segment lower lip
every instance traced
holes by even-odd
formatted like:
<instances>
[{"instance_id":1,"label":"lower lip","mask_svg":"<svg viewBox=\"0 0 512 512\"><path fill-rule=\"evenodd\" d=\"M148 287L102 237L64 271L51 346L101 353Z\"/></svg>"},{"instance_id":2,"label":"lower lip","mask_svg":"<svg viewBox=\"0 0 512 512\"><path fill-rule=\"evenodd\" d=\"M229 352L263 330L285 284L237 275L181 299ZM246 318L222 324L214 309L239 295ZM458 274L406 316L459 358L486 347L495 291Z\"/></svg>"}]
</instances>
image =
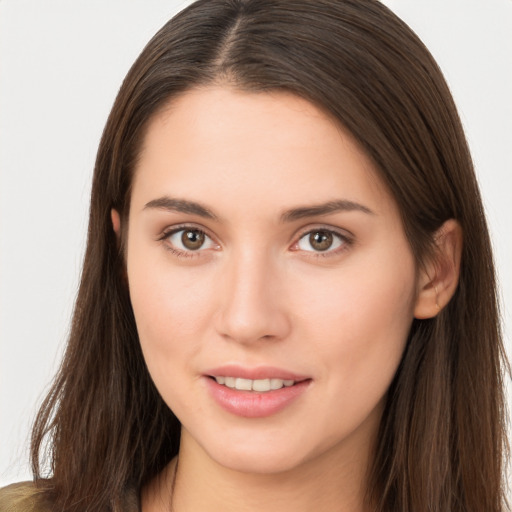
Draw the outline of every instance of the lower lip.
<instances>
[{"instance_id":1,"label":"lower lip","mask_svg":"<svg viewBox=\"0 0 512 512\"><path fill-rule=\"evenodd\" d=\"M209 391L214 399L222 408L228 412L241 417L250 418L260 418L270 416L281 411L291 404L305 392L311 381L307 380L299 382L291 386L266 392L242 391L230 388L226 386L218 384L214 379L207 377L207 384Z\"/></svg>"}]
</instances>

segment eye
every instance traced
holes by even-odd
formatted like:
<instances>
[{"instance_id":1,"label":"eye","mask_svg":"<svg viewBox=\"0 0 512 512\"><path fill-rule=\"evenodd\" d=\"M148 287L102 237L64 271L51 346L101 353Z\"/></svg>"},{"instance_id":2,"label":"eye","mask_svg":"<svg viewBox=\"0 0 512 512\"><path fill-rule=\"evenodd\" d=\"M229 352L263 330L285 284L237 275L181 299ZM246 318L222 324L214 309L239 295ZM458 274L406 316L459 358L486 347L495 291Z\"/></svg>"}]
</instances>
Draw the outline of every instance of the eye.
<instances>
[{"instance_id":1,"label":"eye","mask_svg":"<svg viewBox=\"0 0 512 512\"><path fill-rule=\"evenodd\" d=\"M209 236L202 230L195 228L180 228L182 229L177 229L165 234L164 238L172 247L174 249L178 251L185 252L197 251L201 249L209 249L217 247L217 246Z\"/></svg>"},{"instance_id":2,"label":"eye","mask_svg":"<svg viewBox=\"0 0 512 512\"><path fill-rule=\"evenodd\" d=\"M349 244L350 240L342 235L333 231L325 229L315 229L304 234L298 241L296 246L298 250L313 252L332 252L339 248Z\"/></svg>"}]
</instances>

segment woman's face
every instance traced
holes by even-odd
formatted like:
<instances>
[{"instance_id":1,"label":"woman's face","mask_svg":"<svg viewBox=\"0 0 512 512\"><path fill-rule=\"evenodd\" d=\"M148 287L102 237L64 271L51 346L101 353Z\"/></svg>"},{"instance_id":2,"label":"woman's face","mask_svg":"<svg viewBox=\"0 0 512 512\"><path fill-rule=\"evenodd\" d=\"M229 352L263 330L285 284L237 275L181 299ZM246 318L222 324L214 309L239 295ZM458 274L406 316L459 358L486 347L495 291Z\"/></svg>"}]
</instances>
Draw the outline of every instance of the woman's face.
<instances>
[{"instance_id":1,"label":"woman's face","mask_svg":"<svg viewBox=\"0 0 512 512\"><path fill-rule=\"evenodd\" d=\"M401 358L414 313L417 290L415 265L394 200L384 187L371 162L342 127L309 102L287 93L244 93L221 87L192 90L176 99L150 122L134 179L128 227L126 257L130 294L143 353L150 373L162 397L183 424L182 442L220 465L244 471L282 472L321 457L365 457L373 441L381 414L383 399Z\"/></svg>"}]
</instances>

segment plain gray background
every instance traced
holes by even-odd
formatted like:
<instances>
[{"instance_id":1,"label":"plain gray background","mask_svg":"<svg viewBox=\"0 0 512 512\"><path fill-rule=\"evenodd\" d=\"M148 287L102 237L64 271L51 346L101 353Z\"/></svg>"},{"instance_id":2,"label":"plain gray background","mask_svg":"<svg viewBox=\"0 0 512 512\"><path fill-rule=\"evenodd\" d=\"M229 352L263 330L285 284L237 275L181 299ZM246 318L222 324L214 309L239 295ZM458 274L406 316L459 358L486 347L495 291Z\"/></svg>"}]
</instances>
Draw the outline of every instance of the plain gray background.
<instances>
[{"instance_id":1,"label":"plain gray background","mask_svg":"<svg viewBox=\"0 0 512 512\"><path fill-rule=\"evenodd\" d=\"M38 404L59 362L66 336L79 276L85 240L90 183L97 145L114 97L127 70L151 35L188 1L166 0L0 0L0 485L30 478L27 456L29 428ZM385 2L410 25L426 43L443 70L457 102L473 154L495 246L502 297L507 349L512 354L512 149L512 0L389 0Z\"/></svg>"}]
</instances>

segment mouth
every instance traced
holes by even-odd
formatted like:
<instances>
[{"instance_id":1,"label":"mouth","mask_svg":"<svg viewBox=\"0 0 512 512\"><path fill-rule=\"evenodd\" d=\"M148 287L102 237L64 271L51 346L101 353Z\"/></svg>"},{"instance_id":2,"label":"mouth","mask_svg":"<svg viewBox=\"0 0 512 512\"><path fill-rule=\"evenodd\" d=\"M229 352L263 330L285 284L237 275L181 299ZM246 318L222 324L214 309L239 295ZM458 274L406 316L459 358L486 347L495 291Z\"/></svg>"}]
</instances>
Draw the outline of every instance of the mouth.
<instances>
[{"instance_id":1,"label":"mouth","mask_svg":"<svg viewBox=\"0 0 512 512\"><path fill-rule=\"evenodd\" d=\"M248 418L261 418L271 416L284 410L306 395L312 381L310 377L300 375L278 368L264 367L249 369L234 365L227 365L221 368L213 369L204 375L210 395L219 406L232 415Z\"/></svg>"},{"instance_id":2,"label":"mouth","mask_svg":"<svg viewBox=\"0 0 512 512\"><path fill-rule=\"evenodd\" d=\"M218 384L234 390L243 391L249 391L261 393L266 393L272 391L276 391L284 387L290 387L295 385L298 381L287 379L272 378L258 379L250 379L231 376L210 376L210 378L215 380Z\"/></svg>"}]
</instances>

